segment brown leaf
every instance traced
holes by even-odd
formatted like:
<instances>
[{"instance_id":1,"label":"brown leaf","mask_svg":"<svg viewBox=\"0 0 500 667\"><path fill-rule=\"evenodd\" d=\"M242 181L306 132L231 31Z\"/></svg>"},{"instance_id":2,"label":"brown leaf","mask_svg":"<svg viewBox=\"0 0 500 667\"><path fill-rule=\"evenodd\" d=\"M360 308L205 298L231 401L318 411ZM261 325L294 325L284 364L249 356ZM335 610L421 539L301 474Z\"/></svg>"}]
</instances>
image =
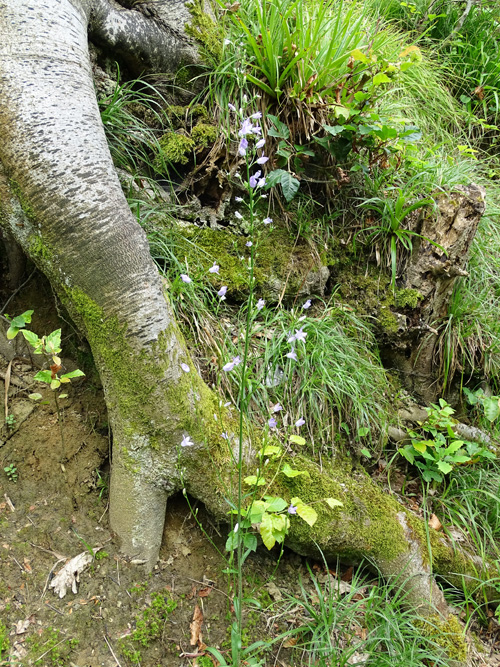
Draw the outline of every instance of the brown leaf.
<instances>
[{"instance_id":1,"label":"brown leaf","mask_svg":"<svg viewBox=\"0 0 500 667\"><path fill-rule=\"evenodd\" d=\"M351 565L341 577L342 581L347 582L351 582L352 580L353 572L353 568Z\"/></svg>"},{"instance_id":2,"label":"brown leaf","mask_svg":"<svg viewBox=\"0 0 500 667\"><path fill-rule=\"evenodd\" d=\"M291 637L285 641L283 645L284 648L290 648L297 644L298 639L297 637Z\"/></svg>"},{"instance_id":3,"label":"brown leaf","mask_svg":"<svg viewBox=\"0 0 500 667\"><path fill-rule=\"evenodd\" d=\"M429 526L435 530L438 531L442 530L442 525L440 521L436 515L432 514L429 520Z\"/></svg>"},{"instance_id":4,"label":"brown leaf","mask_svg":"<svg viewBox=\"0 0 500 667\"><path fill-rule=\"evenodd\" d=\"M198 591L198 596L202 598L206 597L211 593L212 589L213 588L207 587L205 588L203 588Z\"/></svg>"},{"instance_id":5,"label":"brown leaf","mask_svg":"<svg viewBox=\"0 0 500 667\"><path fill-rule=\"evenodd\" d=\"M192 647L202 641L201 628L203 621L203 615L200 608L197 604L194 610L193 619L190 625L191 634L190 643Z\"/></svg>"}]
</instances>

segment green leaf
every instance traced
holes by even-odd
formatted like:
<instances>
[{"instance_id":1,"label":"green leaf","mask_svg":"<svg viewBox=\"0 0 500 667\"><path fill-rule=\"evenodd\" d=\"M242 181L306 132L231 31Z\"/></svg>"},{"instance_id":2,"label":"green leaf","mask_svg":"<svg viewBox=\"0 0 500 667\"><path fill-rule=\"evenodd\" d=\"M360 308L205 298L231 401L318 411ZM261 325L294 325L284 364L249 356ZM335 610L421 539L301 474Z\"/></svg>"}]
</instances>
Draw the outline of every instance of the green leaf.
<instances>
[{"instance_id":1,"label":"green leaf","mask_svg":"<svg viewBox=\"0 0 500 667\"><path fill-rule=\"evenodd\" d=\"M227 551L232 551L237 548L238 544L238 534L233 531L231 531L227 539L225 547Z\"/></svg>"},{"instance_id":2,"label":"green leaf","mask_svg":"<svg viewBox=\"0 0 500 667\"><path fill-rule=\"evenodd\" d=\"M450 464L445 461L438 461L437 464L438 469L445 474L448 474L453 468Z\"/></svg>"},{"instance_id":3,"label":"green leaf","mask_svg":"<svg viewBox=\"0 0 500 667\"><path fill-rule=\"evenodd\" d=\"M460 440L457 440L453 442L444 450L445 455L450 455L456 453L464 444L464 442Z\"/></svg>"},{"instance_id":4,"label":"green leaf","mask_svg":"<svg viewBox=\"0 0 500 667\"><path fill-rule=\"evenodd\" d=\"M484 414L489 421L492 422L496 419L500 413L500 399L497 397L486 397L483 401Z\"/></svg>"},{"instance_id":5,"label":"green leaf","mask_svg":"<svg viewBox=\"0 0 500 667\"><path fill-rule=\"evenodd\" d=\"M256 551L258 543L257 538L253 533L245 533L243 539L243 543L245 548L251 551Z\"/></svg>"},{"instance_id":6,"label":"green leaf","mask_svg":"<svg viewBox=\"0 0 500 667\"><path fill-rule=\"evenodd\" d=\"M267 113L267 118L269 118L274 125L276 129L271 128L267 131L269 135L277 138L288 139L290 135L290 131L287 125L281 121L275 116Z\"/></svg>"},{"instance_id":7,"label":"green leaf","mask_svg":"<svg viewBox=\"0 0 500 667\"><path fill-rule=\"evenodd\" d=\"M23 329L22 328L21 332L24 337L30 345L34 348L36 348L40 343L41 342L37 334L29 330Z\"/></svg>"},{"instance_id":8,"label":"green leaf","mask_svg":"<svg viewBox=\"0 0 500 667\"><path fill-rule=\"evenodd\" d=\"M49 354L58 354L61 350L61 328L52 332L46 337L45 346Z\"/></svg>"},{"instance_id":9,"label":"green leaf","mask_svg":"<svg viewBox=\"0 0 500 667\"><path fill-rule=\"evenodd\" d=\"M364 448L360 450L360 453L367 458L372 458L372 454L371 453L368 449Z\"/></svg>"},{"instance_id":10,"label":"green leaf","mask_svg":"<svg viewBox=\"0 0 500 667\"><path fill-rule=\"evenodd\" d=\"M297 514L312 527L317 520L317 514L315 510L311 507L307 505L299 498L292 498L291 504L297 508Z\"/></svg>"},{"instance_id":11,"label":"green leaf","mask_svg":"<svg viewBox=\"0 0 500 667\"><path fill-rule=\"evenodd\" d=\"M280 512L284 510L288 506L285 500L280 497L264 496L266 503L266 512Z\"/></svg>"},{"instance_id":12,"label":"green leaf","mask_svg":"<svg viewBox=\"0 0 500 667\"><path fill-rule=\"evenodd\" d=\"M251 524L257 524L262 521L262 517L265 512L266 508L266 503L260 500L254 501L249 509L247 516L249 517Z\"/></svg>"},{"instance_id":13,"label":"green leaf","mask_svg":"<svg viewBox=\"0 0 500 667\"><path fill-rule=\"evenodd\" d=\"M253 486L261 486L266 484L266 480L262 477L258 477L255 475L254 475L246 477L243 481L248 485Z\"/></svg>"},{"instance_id":14,"label":"green leaf","mask_svg":"<svg viewBox=\"0 0 500 667\"><path fill-rule=\"evenodd\" d=\"M280 447L273 445L267 445L259 451L259 456L262 457L269 456L273 456L281 454L282 450L281 447Z\"/></svg>"},{"instance_id":15,"label":"green leaf","mask_svg":"<svg viewBox=\"0 0 500 667\"><path fill-rule=\"evenodd\" d=\"M325 501L329 506L332 509L336 507L342 507L343 505L344 504L340 501L336 499L332 498L324 498Z\"/></svg>"},{"instance_id":16,"label":"green leaf","mask_svg":"<svg viewBox=\"0 0 500 667\"><path fill-rule=\"evenodd\" d=\"M52 375L51 371L47 370L42 370L37 373L34 377L35 380L50 384L52 380Z\"/></svg>"},{"instance_id":17,"label":"green leaf","mask_svg":"<svg viewBox=\"0 0 500 667\"><path fill-rule=\"evenodd\" d=\"M66 373L61 376L61 378L70 379L72 378L85 376L85 375L81 370L77 369L76 370Z\"/></svg>"},{"instance_id":18,"label":"green leaf","mask_svg":"<svg viewBox=\"0 0 500 667\"><path fill-rule=\"evenodd\" d=\"M290 442L302 446L306 444L306 440L301 436L293 434L289 436L289 440Z\"/></svg>"},{"instance_id":19,"label":"green leaf","mask_svg":"<svg viewBox=\"0 0 500 667\"><path fill-rule=\"evenodd\" d=\"M272 519L270 515L265 512L259 527L259 531L261 535L264 544L269 550L272 549L276 542L273 531L273 526Z\"/></svg>"},{"instance_id":20,"label":"green leaf","mask_svg":"<svg viewBox=\"0 0 500 667\"><path fill-rule=\"evenodd\" d=\"M420 453L423 454L426 450L429 443L429 441L413 441L412 444L415 450Z\"/></svg>"},{"instance_id":21,"label":"green leaf","mask_svg":"<svg viewBox=\"0 0 500 667\"><path fill-rule=\"evenodd\" d=\"M42 396L40 393L31 393L33 394L29 394L29 398L35 401L41 400Z\"/></svg>"},{"instance_id":22,"label":"green leaf","mask_svg":"<svg viewBox=\"0 0 500 667\"><path fill-rule=\"evenodd\" d=\"M361 437L365 437L370 431L371 430L367 427L360 427L358 430L358 435Z\"/></svg>"},{"instance_id":23,"label":"green leaf","mask_svg":"<svg viewBox=\"0 0 500 667\"><path fill-rule=\"evenodd\" d=\"M373 85L376 86L380 85L384 83L391 83L391 79L385 74L383 73L379 73L374 76L373 81Z\"/></svg>"},{"instance_id":24,"label":"green leaf","mask_svg":"<svg viewBox=\"0 0 500 667\"><path fill-rule=\"evenodd\" d=\"M300 475L304 475L309 476L309 474L307 471L303 471L292 469L289 464L284 464L283 468L282 468L281 472L287 476L287 477L292 478L296 477Z\"/></svg>"},{"instance_id":25,"label":"green leaf","mask_svg":"<svg viewBox=\"0 0 500 667\"><path fill-rule=\"evenodd\" d=\"M358 49L354 49L350 54L352 58L365 64L369 64L370 63L370 59L363 53Z\"/></svg>"},{"instance_id":26,"label":"green leaf","mask_svg":"<svg viewBox=\"0 0 500 667\"><path fill-rule=\"evenodd\" d=\"M350 114L351 113L349 109L343 106L339 105L335 105L333 109L335 117L337 118L342 117L347 120L349 118Z\"/></svg>"},{"instance_id":27,"label":"green leaf","mask_svg":"<svg viewBox=\"0 0 500 667\"><path fill-rule=\"evenodd\" d=\"M322 125L323 129L330 134L334 135L334 136L344 131L344 126L338 125L334 126L326 125Z\"/></svg>"},{"instance_id":28,"label":"green leaf","mask_svg":"<svg viewBox=\"0 0 500 667\"><path fill-rule=\"evenodd\" d=\"M280 179L280 183L282 188L283 194L287 202L291 201L298 191L301 183L288 172L284 171Z\"/></svg>"},{"instance_id":29,"label":"green leaf","mask_svg":"<svg viewBox=\"0 0 500 667\"><path fill-rule=\"evenodd\" d=\"M56 378L55 378L51 380L50 386L52 390L54 390L58 388L61 384L60 380Z\"/></svg>"},{"instance_id":30,"label":"green leaf","mask_svg":"<svg viewBox=\"0 0 500 667\"><path fill-rule=\"evenodd\" d=\"M62 392L59 396L60 399L64 399L68 397L68 394L63 393Z\"/></svg>"},{"instance_id":31,"label":"green leaf","mask_svg":"<svg viewBox=\"0 0 500 667\"><path fill-rule=\"evenodd\" d=\"M10 340L14 339L17 335L20 329L11 325L7 331L7 332L6 336L8 340Z\"/></svg>"}]
</instances>

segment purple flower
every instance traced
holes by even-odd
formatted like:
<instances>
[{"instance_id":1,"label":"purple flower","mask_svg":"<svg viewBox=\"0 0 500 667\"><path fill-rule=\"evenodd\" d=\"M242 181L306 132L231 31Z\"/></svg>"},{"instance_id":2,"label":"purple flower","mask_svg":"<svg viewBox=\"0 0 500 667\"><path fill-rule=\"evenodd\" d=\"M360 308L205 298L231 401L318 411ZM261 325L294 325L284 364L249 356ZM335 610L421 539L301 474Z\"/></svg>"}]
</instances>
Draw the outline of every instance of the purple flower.
<instances>
[{"instance_id":1,"label":"purple flower","mask_svg":"<svg viewBox=\"0 0 500 667\"><path fill-rule=\"evenodd\" d=\"M243 198L238 196L236 196L235 199L235 201L239 203L239 202L243 202Z\"/></svg>"},{"instance_id":2,"label":"purple flower","mask_svg":"<svg viewBox=\"0 0 500 667\"><path fill-rule=\"evenodd\" d=\"M234 214L236 218L240 220L244 218L243 217L239 211L235 211L235 214Z\"/></svg>"},{"instance_id":3,"label":"purple flower","mask_svg":"<svg viewBox=\"0 0 500 667\"><path fill-rule=\"evenodd\" d=\"M246 154L246 150L248 147L248 140L244 137L242 137L239 144L238 150L238 154L241 156L245 156Z\"/></svg>"},{"instance_id":4,"label":"purple flower","mask_svg":"<svg viewBox=\"0 0 500 667\"><path fill-rule=\"evenodd\" d=\"M224 407L226 407L226 408L230 406L231 406L231 402L229 401L225 403L224 402Z\"/></svg>"},{"instance_id":5,"label":"purple flower","mask_svg":"<svg viewBox=\"0 0 500 667\"><path fill-rule=\"evenodd\" d=\"M184 447L193 446L194 444L191 440L190 436L184 436L183 440L181 442L181 447Z\"/></svg>"},{"instance_id":6,"label":"purple flower","mask_svg":"<svg viewBox=\"0 0 500 667\"><path fill-rule=\"evenodd\" d=\"M220 267L216 264L218 263L214 262L213 265L208 271L213 274L219 274L219 271Z\"/></svg>"},{"instance_id":7,"label":"purple flower","mask_svg":"<svg viewBox=\"0 0 500 667\"><path fill-rule=\"evenodd\" d=\"M192 281L190 277L186 274L180 274L180 276L181 280L185 283L191 283Z\"/></svg>"},{"instance_id":8,"label":"purple flower","mask_svg":"<svg viewBox=\"0 0 500 667\"><path fill-rule=\"evenodd\" d=\"M274 413L276 413L282 410L283 409L281 405L281 404L278 403L272 407L271 410Z\"/></svg>"},{"instance_id":9,"label":"purple flower","mask_svg":"<svg viewBox=\"0 0 500 667\"><path fill-rule=\"evenodd\" d=\"M228 102L228 107L231 111L236 112L236 108L233 104L229 103Z\"/></svg>"},{"instance_id":10,"label":"purple flower","mask_svg":"<svg viewBox=\"0 0 500 667\"><path fill-rule=\"evenodd\" d=\"M257 303L256 306L257 310L259 311L263 309L265 305L265 300L261 298Z\"/></svg>"},{"instance_id":11,"label":"purple flower","mask_svg":"<svg viewBox=\"0 0 500 667\"><path fill-rule=\"evenodd\" d=\"M269 159L269 157L263 156L261 156L261 157L257 159L256 163L260 165L265 164Z\"/></svg>"},{"instance_id":12,"label":"purple flower","mask_svg":"<svg viewBox=\"0 0 500 667\"><path fill-rule=\"evenodd\" d=\"M232 361L227 363L223 366L223 371L228 372L232 371L235 367L241 363L241 360L239 356L235 356Z\"/></svg>"},{"instance_id":13,"label":"purple flower","mask_svg":"<svg viewBox=\"0 0 500 667\"><path fill-rule=\"evenodd\" d=\"M258 149L262 148L265 144L266 139L262 138L255 144L255 148Z\"/></svg>"},{"instance_id":14,"label":"purple flower","mask_svg":"<svg viewBox=\"0 0 500 667\"><path fill-rule=\"evenodd\" d=\"M268 420L268 424L271 429L272 429L276 428L277 424L276 418L272 417Z\"/></svg>"},{"instance_id":15,"label":"purple flower","mask_svg":"<svg viewBox=\"0 0 500 667\"><path fill-rule=\"evenodd\" d=\"M250 176L249 180L249 184L251 188L255 188L258 184L258 180L261 174L261 172L259 169L254 175Z\"/></svg>"},{"instance_id":16,"label":"purple flower","mask_svg":"<svg viewBox=\"0 0 500 667\"><path fill-rule=\"evenodd\" d=\"M225 296L227 292L228 287L224 285L224 286L221 287L217 294L221 299L225 299Z\"/></svg>"},{"instance_id":17,"label":"purple flower","mask_svg":"<svg viewBox=\"0 0 500 667\"><path fill-rule=\"evenodd\" d=\"M257 125L252 127L252 133L256 135L260 135L262 132L262 130L260 126Z\"/></svg>"},{"instance_id":18,"label":"purple flower","mask_svg":"<svg viewBox=\"0 0 500 667\"><path fill-rule=\"evenodd\" d=\"M295 426L298 427L299 427L305 424L305 420L301 417L295 422Z\"/></svg>"},{"instance_id":19,"label":"purple flower","mask_svg":"<svg viewBox=\"0 0 500 667\"><path fill-rule=\"evenodd\" d=\"M291 504L288 508L288 510L287 510L289 514L296 514L297 512L297 507Z\"/></svg>"},{"instance_id":20,"label":"purple flower","mask_svg":"<svg viewBox=\"0 0 500 667\"><path fill-rule=\"evenodd\" d=\"M291 359L297 361L298 359L296 352L293 350L292 350L285 355L286 357Z\"/></svg>"},{"instance_id":21,"label":"purple flower","mask_svg":"<svg viewBox=\"0 0 500 667\"><path fill-rule=\"evenodd\" d=\"M251 241L247 241L245 245L248 247L252 247L253 243Z\"/></svg>"},{"instance_id":22,"label":"purple flower","mask_svg":"<svg viewBox=\"0 0 500 667\"><path fill-rule=\"evenodd\" d=\"M263 220L263 224L268 225L272 223L273 221L273 219L269 217L268 217Z\"/></svg>"},{"instance_id":23,"label":"purple flower","mask_svg":"<svg viewBox=\"0 0 500 667\"><path fill-rule=\"evenodd\" d=\"M187 373L190 372L190 368L188 364L184 363L181 363L181 367L183 371Z\"/></svg>"},{"instance_id":24,"label":"purple flower","mask_svg":"<svg viewBox=\"0 0 500 667\"><path fill-rule=\"evenodd\" d=\"M227 432L223 432L221 435L222 438L226 440L229 440L229 436Z\"/></svg>"},{"instance_id":25,"label":"purple flower","mask_svg":"<svg viewBox=\"0 0 500 667\"><path fill-rule=\"evenodd\" d=\"M239 131L238 134L240 137L244 137L250 134L252 134L254 128L252 123L250 119L246 118L243 122Z\"/></svg>"},{"instance_id":26,"label":"purple flower","mask_svg":"<svg viewBox=\"0 0 500 667\"><path fill-rule=\"evenodd\" d=\"M266 178L264 177L262 178L260 178L257 184L257 188L260 188L265 186L266 184Z\"/></svg>"},{"instance_id":27,"label":"purple flower","mask_svg":"<svg viewBox=\"0 0 500 667\"><path fill-rule=\"evenodd\" d=\"M260 119L262 118L262 114L260 111L255 113L250 116L251 119Z\"/></svg>"},{"instance_id":28,"label":"purple flower","mask_svg":"<svg viewBox=\"0 0 500 667\"><path fill-rule=\"evenodd\" d=\"M295 331L295 340L305 342L305 339L307 335L308 334L303 331L303 328L299 328L301 329Z\"/></svg>"},{"instance_id":29,"label":"purple flower","mask_svg":"<svg viewBox=\"0 0 500 667\"><path fill-rule=\"evenodd\" d=\"M305 309L307 309L311 307L311 300L309 299L303 304L302 308Z\"/></svg>"}]
</instances>

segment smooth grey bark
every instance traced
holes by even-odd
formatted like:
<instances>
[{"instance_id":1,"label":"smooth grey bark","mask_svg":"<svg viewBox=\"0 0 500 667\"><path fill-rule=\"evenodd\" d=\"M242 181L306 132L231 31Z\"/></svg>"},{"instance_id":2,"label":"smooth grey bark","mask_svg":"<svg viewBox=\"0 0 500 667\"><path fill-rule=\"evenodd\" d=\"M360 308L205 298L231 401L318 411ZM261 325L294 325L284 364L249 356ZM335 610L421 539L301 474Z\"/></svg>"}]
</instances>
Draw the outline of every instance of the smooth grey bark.
<instances>
[{"instance_id":1,"label":"smooth grey bark","mask_svg":"<svg viewBox=\"0 0 500 667\"><path fill-rule=\"evenodd\" d=\"M218 402L196 373L162 290L161 281L149 254L146 237L132 215L123 194L107 146L94 93L87 44L87 25L94 6L92 0L0 0L0 123L2 127L0 190L0 222L44 272L89 340L103 383L114 437L110 503L111 526L119 536L125 553L152 566L159 552L167 497L184 485L222 520L228 509L210 458L204 448L224 444L214 430L213 413L218 411ZM382 492L365 480L366 489L371 485L374 501L360 501L355 490L347 496L355 511L328 522L316 541L327 555L370 554L389 576L408 566L411 580L421 578L417 597L425 606L431 598L444 610L446 606L424 562L425 545L410 530L394 507L387 515L397 534L397 557L384 555L384 538L363 537L368 524L376 522L376 499L382 502ZM290 535L290 544L301 553L311 553L313 542L307 531ZM189 434L196 445L181 452L181 439ZM319 485L328 483L327 476L313 466ZM232 459L221 459L220 474L227 474ZM181 371L181 361L190 365L191 373Z\"/></svg>"}]
</instances>

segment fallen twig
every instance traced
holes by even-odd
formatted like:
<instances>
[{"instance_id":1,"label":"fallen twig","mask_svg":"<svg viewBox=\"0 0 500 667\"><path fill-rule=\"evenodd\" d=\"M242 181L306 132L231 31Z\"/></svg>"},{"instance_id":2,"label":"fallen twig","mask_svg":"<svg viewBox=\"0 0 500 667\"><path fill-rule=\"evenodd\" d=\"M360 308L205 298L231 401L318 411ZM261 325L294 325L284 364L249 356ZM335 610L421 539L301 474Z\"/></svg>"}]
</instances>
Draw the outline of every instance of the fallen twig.
<instances>
[{"instance_id":1,"label":"fallen twig","mask_svg":"<svg viewBox=\"0 0 500 667\"><path fill-rule=\"evenodd\" d=\"M117 667L122 667L112 648L112 647L105 634L103 636L110 651L112 655L116 662Z\"/></svg>"}]
</instances>

